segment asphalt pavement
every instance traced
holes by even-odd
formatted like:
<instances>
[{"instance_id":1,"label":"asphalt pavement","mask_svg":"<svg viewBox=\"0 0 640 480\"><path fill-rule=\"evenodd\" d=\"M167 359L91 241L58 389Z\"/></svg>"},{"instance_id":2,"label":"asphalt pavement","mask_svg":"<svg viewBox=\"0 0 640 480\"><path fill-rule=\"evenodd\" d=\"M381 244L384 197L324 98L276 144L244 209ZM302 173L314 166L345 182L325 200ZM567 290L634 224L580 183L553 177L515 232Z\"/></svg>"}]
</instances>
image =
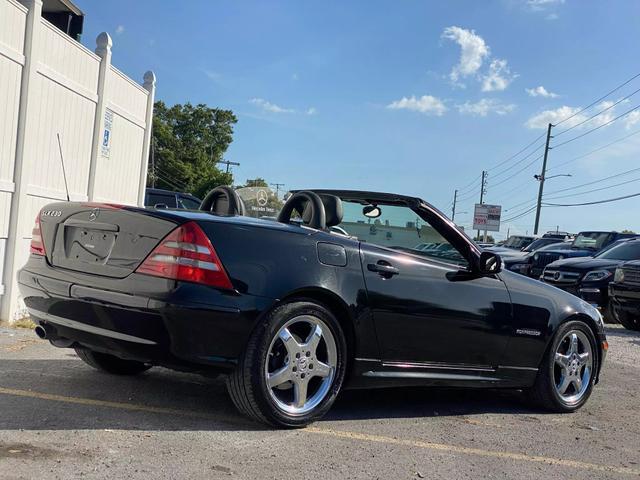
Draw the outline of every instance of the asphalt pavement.
<instances>
[{"instance_id":1,"label":"asphalt pavement","mask_svg":"<svg viewBox=\"0 0 640 480\"><path fill-rule=\"evenodd\" d=\"M226 393L223 380L155 368L138 377L116 377L94 371L77 358L72 350L54 348L25 329L0 328L0 479L105 479L243 478L250 479L503 479L583 479L640 478L640 335L612 325L608 329L610 351L601 380L586 406L575 414L551 414L529 407L522 394L498 391L448 390L422 388L344 392L325 419L303 430L272 430L244 419L235 410Z\"/></svg>"}]
</instances>

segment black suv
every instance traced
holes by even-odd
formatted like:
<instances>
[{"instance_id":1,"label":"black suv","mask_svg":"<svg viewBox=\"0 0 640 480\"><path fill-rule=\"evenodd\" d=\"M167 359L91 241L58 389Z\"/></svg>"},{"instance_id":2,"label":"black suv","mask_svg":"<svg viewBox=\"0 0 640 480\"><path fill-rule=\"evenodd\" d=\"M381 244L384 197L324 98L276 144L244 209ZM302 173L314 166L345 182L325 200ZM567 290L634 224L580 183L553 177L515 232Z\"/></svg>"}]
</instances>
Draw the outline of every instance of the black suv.
<instances>
[{"instance_id":1,"label":"black suv","mask_svg":"<svg viewBox=\"0 0 640 480\"><path fill-rule=\"evenodd\" d=\"M609 286L609 295L615 316L624 327L631 330L640 331L640 260L635 260L625 263L616 269L614 276L614 280Z\"/></svg>"},{"instance_id":2,"label":"black suv","mask_svg":"<svg viewBox=\"0 0 640 480\"><path fill-rule=\"evenodd\" d=\"M570 249L566 250L545 249L545 251L534 254L531 265L529 276L535 278L539 278L542 274L545 267L554 261L569 258L593 256L608 246L620 239L636 237L636 234L621 233L613 231L583 231L578 234L573 241Z\"/></svg>"},{"instance_id":3,"label":"black suv","mask_svg":"<svg viewBox=\"0 0 640 480\"><path fill-rule=\"evenodd\" d=\"M569 258L552 262L544 270L541 280L582 298L589 303L601 309L610 320L615 318L609 307L608 287L613 278L617 267L630 260L640 260L640 238L619 240L593 257L587 257Z\"/></svg>"}]
</instances>

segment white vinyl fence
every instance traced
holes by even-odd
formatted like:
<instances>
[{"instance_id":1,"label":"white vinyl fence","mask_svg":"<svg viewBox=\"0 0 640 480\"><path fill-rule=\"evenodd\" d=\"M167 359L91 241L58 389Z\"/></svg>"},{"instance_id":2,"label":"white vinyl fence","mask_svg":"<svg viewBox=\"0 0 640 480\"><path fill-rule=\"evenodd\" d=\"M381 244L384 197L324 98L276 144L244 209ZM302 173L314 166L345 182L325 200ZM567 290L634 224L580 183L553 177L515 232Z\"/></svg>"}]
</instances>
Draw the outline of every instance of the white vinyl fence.
<instances>
[{"instance_id":1,"label":"white vinyl fence","mask_svg":"<svg viewBox=\"0 0 640 480\"><path fill-rule=\"evenodd\" d=\"M143 204L149 148L156 76L150 71L145 74L142 87L111 65L111 38L105 33L98 35L96 53L92 52L41 18L42 0L0 0L0 319L12 321L24 315L16 283L16 272L26 262L33 224L38 211L48 202L67 200L58 137L61 142L70 200Z\"/></svg>"}]
</instances>

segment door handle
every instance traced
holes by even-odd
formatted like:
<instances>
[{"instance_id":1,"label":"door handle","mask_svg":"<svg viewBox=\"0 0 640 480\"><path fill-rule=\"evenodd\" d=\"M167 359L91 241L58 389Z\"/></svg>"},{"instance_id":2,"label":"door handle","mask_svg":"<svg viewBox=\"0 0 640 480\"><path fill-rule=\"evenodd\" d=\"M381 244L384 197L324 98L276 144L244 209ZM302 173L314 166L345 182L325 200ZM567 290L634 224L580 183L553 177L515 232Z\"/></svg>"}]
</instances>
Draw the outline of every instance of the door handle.
<instances>
[{"instance_id":1,"label":"door handle","mask_svg":"<svg viewBox=\"0 0 640 480\"><path fill-rule=\"evenodd\" d=\"M391 276L399 274L399 269L386 262L382 261L375 264L368 264L367 267L369 271L375 272L386 278L390 278Z\"/></svg>"}]
</instances>

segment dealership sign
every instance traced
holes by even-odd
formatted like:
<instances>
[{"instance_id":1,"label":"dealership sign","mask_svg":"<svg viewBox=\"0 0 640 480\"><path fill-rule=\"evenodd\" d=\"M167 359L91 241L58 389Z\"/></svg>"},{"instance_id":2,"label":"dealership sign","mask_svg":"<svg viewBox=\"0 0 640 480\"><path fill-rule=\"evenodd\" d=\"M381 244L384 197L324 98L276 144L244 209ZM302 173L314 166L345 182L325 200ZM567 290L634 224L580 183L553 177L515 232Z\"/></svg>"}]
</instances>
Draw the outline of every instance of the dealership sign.
<instances>
[{"instance_id":1,"label":"dealership sign","mask_svg":"<svg viewBox=\"0 0 640 480\"><path fill-rule=\"evenodd\" d=\"M474 210L473 229L489 231L499 231L500 227L501 211L501 205L476 204Z\"/></svg>"}]
</instances>

